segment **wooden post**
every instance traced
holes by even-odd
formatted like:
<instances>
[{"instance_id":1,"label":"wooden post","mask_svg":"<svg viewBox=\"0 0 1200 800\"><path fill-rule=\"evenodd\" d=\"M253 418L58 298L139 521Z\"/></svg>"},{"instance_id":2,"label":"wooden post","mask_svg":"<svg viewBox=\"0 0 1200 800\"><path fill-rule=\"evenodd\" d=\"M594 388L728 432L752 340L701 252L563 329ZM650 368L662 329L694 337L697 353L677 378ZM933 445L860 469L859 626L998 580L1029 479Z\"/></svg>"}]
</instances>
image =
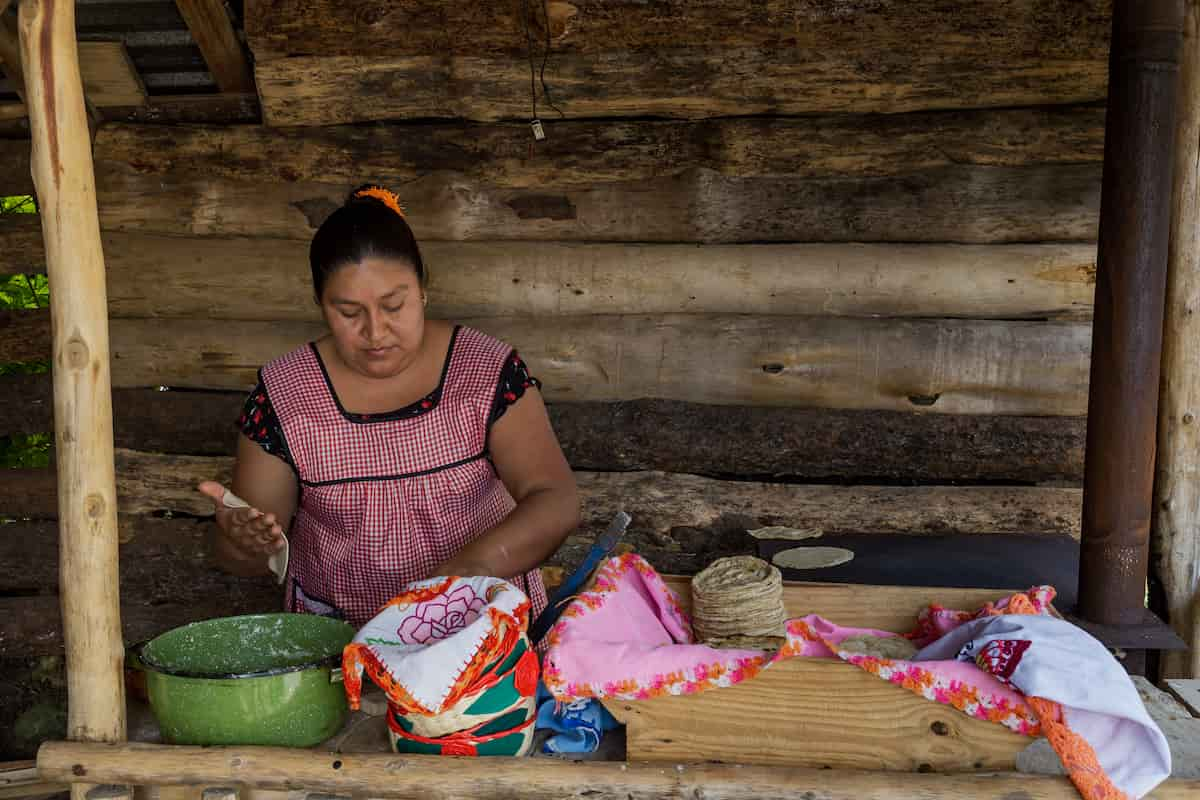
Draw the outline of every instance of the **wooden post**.
<instances>
[{"instance_id":1,"label":"wooden post","mask_svg":"<svg viewBox=\"0 0 1200 800\"><path fill-rule=\"evenodd\" d=\"M1192 651L1163 653L1162 678L1200 677L1189 663L1200 664L1200 639L1196 639L1193 605L1200 602L1200 365L1200 289L1200 0L1187 0L1180 79L1180 101L1174 163L1175 174L1171 208L1171 228L1165 313L1153 532L1153 546L1166 596L1168 620L1176 632L1187 642Z\"/></svg>"},{"instance_id":2,"label":"wooden post","mask_svg":"<svg viewBox=\"0 0 1200 800\"><path fill-rule=\"evenodd\" d=\"M1175 128L1179 48L1182 36L1183 0L1116 0L1113 15L1088 412L1079 579L1080 613L1086 620L1109 625L1132 625L1143 621L1153 487L1158 396L1169 223L1172 151Z\"/></svg>"},{"instance_id":3,"label":"wooden post","mask_svg":"<svg viewBox=\"0 0 1200 800\"><path fill-rule=\"evenodd\" d=\"M54 404L60 543L60 583L68 685L68 737L79 740L118 741L125 737L125 708L118 580L118 547L105 272L101 246L91 146L77 54L73 0L22 0L19 29L32 137L32 171L38 196L52 302ZM84 792L75 786L72 798L83 800Z\"/></svg>"}]
</instances>

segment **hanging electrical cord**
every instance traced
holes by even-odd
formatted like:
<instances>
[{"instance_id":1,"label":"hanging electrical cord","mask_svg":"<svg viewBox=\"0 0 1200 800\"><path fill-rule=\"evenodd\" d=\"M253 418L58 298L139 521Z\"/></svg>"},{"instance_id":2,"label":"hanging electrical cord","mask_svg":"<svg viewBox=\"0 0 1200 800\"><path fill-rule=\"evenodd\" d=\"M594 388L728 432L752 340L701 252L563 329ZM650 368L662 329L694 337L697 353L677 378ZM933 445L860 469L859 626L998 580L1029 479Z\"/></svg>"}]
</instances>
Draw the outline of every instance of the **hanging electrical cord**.
<instances>
[{"instance_id":1,"label":"hanging electrical cord","mask_svg":"<svg viewBox=\"0 0 1200 800\"><path fill-rule=\"evenodd\" d=\"M551 47L550 23L547 0L541 2L545 35L545 41L540 68L535 64L534 37L529 21L535 13L528 0L522 0L521 13L523 28L525 34L527 58L530 66L531 108L532 116L531 125L535 139L540 140L546 136L537 112L537 85L540 78L542 91L548 105L556 111L561 118L565 118L565 114L551 99L549 89L545 79L545 73Z\"/></svg>"},{"instance_id":2,"label":"hanging electrical cord","mask_svg":"<svg viewBox=\"0 0 1200 800\"><path fill-rule=\"evenodd\" d=\"M529 19L531 11L527 0L521 0L522 10L521 16L526 42L526 51L530 69L530 77L532 112L532 119L535 123L538 119L537 108L537 90L535 66L533 48L533 36L530 26Z\"/></svg>"},{"instance_id":3,"label":"hanging electrical cord","mask_svg":"<svg viewBox=\"0 0 1200 800\"><path fill-rule=\"evenodd\" d=\"M548 8L548 0L543 0L542 4L544 17L545 45L541 67L540 76L543 93L547 103L556 111L561 118L565 118L565 115L552 100L550 96L550 92L545 80L545 72L549 54L551 49L551 39L550 24Z\"/></svg>"}]
</instances>

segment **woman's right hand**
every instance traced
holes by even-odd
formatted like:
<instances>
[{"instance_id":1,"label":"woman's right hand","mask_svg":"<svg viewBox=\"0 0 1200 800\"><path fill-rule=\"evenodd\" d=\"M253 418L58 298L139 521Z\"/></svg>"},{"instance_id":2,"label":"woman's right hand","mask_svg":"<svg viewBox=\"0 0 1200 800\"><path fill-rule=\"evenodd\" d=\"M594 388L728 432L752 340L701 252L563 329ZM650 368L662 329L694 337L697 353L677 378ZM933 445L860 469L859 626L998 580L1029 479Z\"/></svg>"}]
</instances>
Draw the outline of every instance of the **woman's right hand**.
<instances>
[{"instance_id":1,"label":"woman's right hand","mask_svg":"<svg viewBox=\"0 0 1200 800\"><path fill-rule=\"evenodd\" d=\"M226 488L216 481L204 481L196 487L214 503L216 523L223 536L232 547L247 560L259 560L282 549L285 543L283 530L273 513L264 513L255 507L226 505Z\"/></svg>"}]
</instances>

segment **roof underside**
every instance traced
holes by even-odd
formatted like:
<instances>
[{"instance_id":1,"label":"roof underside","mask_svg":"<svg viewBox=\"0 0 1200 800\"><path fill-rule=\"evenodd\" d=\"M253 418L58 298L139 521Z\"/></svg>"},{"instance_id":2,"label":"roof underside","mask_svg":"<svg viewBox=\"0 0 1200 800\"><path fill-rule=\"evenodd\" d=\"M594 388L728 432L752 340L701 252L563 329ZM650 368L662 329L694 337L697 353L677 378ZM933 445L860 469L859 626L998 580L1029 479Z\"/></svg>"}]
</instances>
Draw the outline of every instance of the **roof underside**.
<instances>
[{"instance_id":1,"label":"roof underside","mask_svg":"<svg viewBox=\"0 0 1200 800\"><path fill-rule=\"evenodd\" d=\"M150 96L201 94L216 94L218 89L195 42L173 0L76 0L76 27L79 41L118 41L123 43ZM239 38L244 39L242 28L243 0L227 0ZM7 78L0 77L0 103L18 101L17 95Z\"/></svg>"}]
</instances>

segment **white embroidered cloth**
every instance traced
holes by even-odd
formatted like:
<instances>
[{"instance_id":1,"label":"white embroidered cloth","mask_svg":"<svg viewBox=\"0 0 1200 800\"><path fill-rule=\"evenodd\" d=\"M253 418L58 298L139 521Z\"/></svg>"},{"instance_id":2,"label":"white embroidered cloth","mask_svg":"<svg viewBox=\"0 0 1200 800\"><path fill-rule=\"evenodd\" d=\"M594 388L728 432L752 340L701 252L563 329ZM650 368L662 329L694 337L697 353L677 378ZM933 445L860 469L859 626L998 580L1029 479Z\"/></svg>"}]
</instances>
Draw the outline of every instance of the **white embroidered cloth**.
<instances>
[{"instance_id":1,"label":"white embroidered cloth","mask_svg":"<svg viewBox=\"0 0 1200 800\"><path fill-rule=\"evenodd\" d=\"M465 670L473 661L492 632L501 624L525 626L529 603L524 593L506 581L490 577L466 577L462 578L437 578L413 583L361 628L352 642L366 646L386 670L390 677L429 711L440 711Z\"/></svg>"}]
</instances>

